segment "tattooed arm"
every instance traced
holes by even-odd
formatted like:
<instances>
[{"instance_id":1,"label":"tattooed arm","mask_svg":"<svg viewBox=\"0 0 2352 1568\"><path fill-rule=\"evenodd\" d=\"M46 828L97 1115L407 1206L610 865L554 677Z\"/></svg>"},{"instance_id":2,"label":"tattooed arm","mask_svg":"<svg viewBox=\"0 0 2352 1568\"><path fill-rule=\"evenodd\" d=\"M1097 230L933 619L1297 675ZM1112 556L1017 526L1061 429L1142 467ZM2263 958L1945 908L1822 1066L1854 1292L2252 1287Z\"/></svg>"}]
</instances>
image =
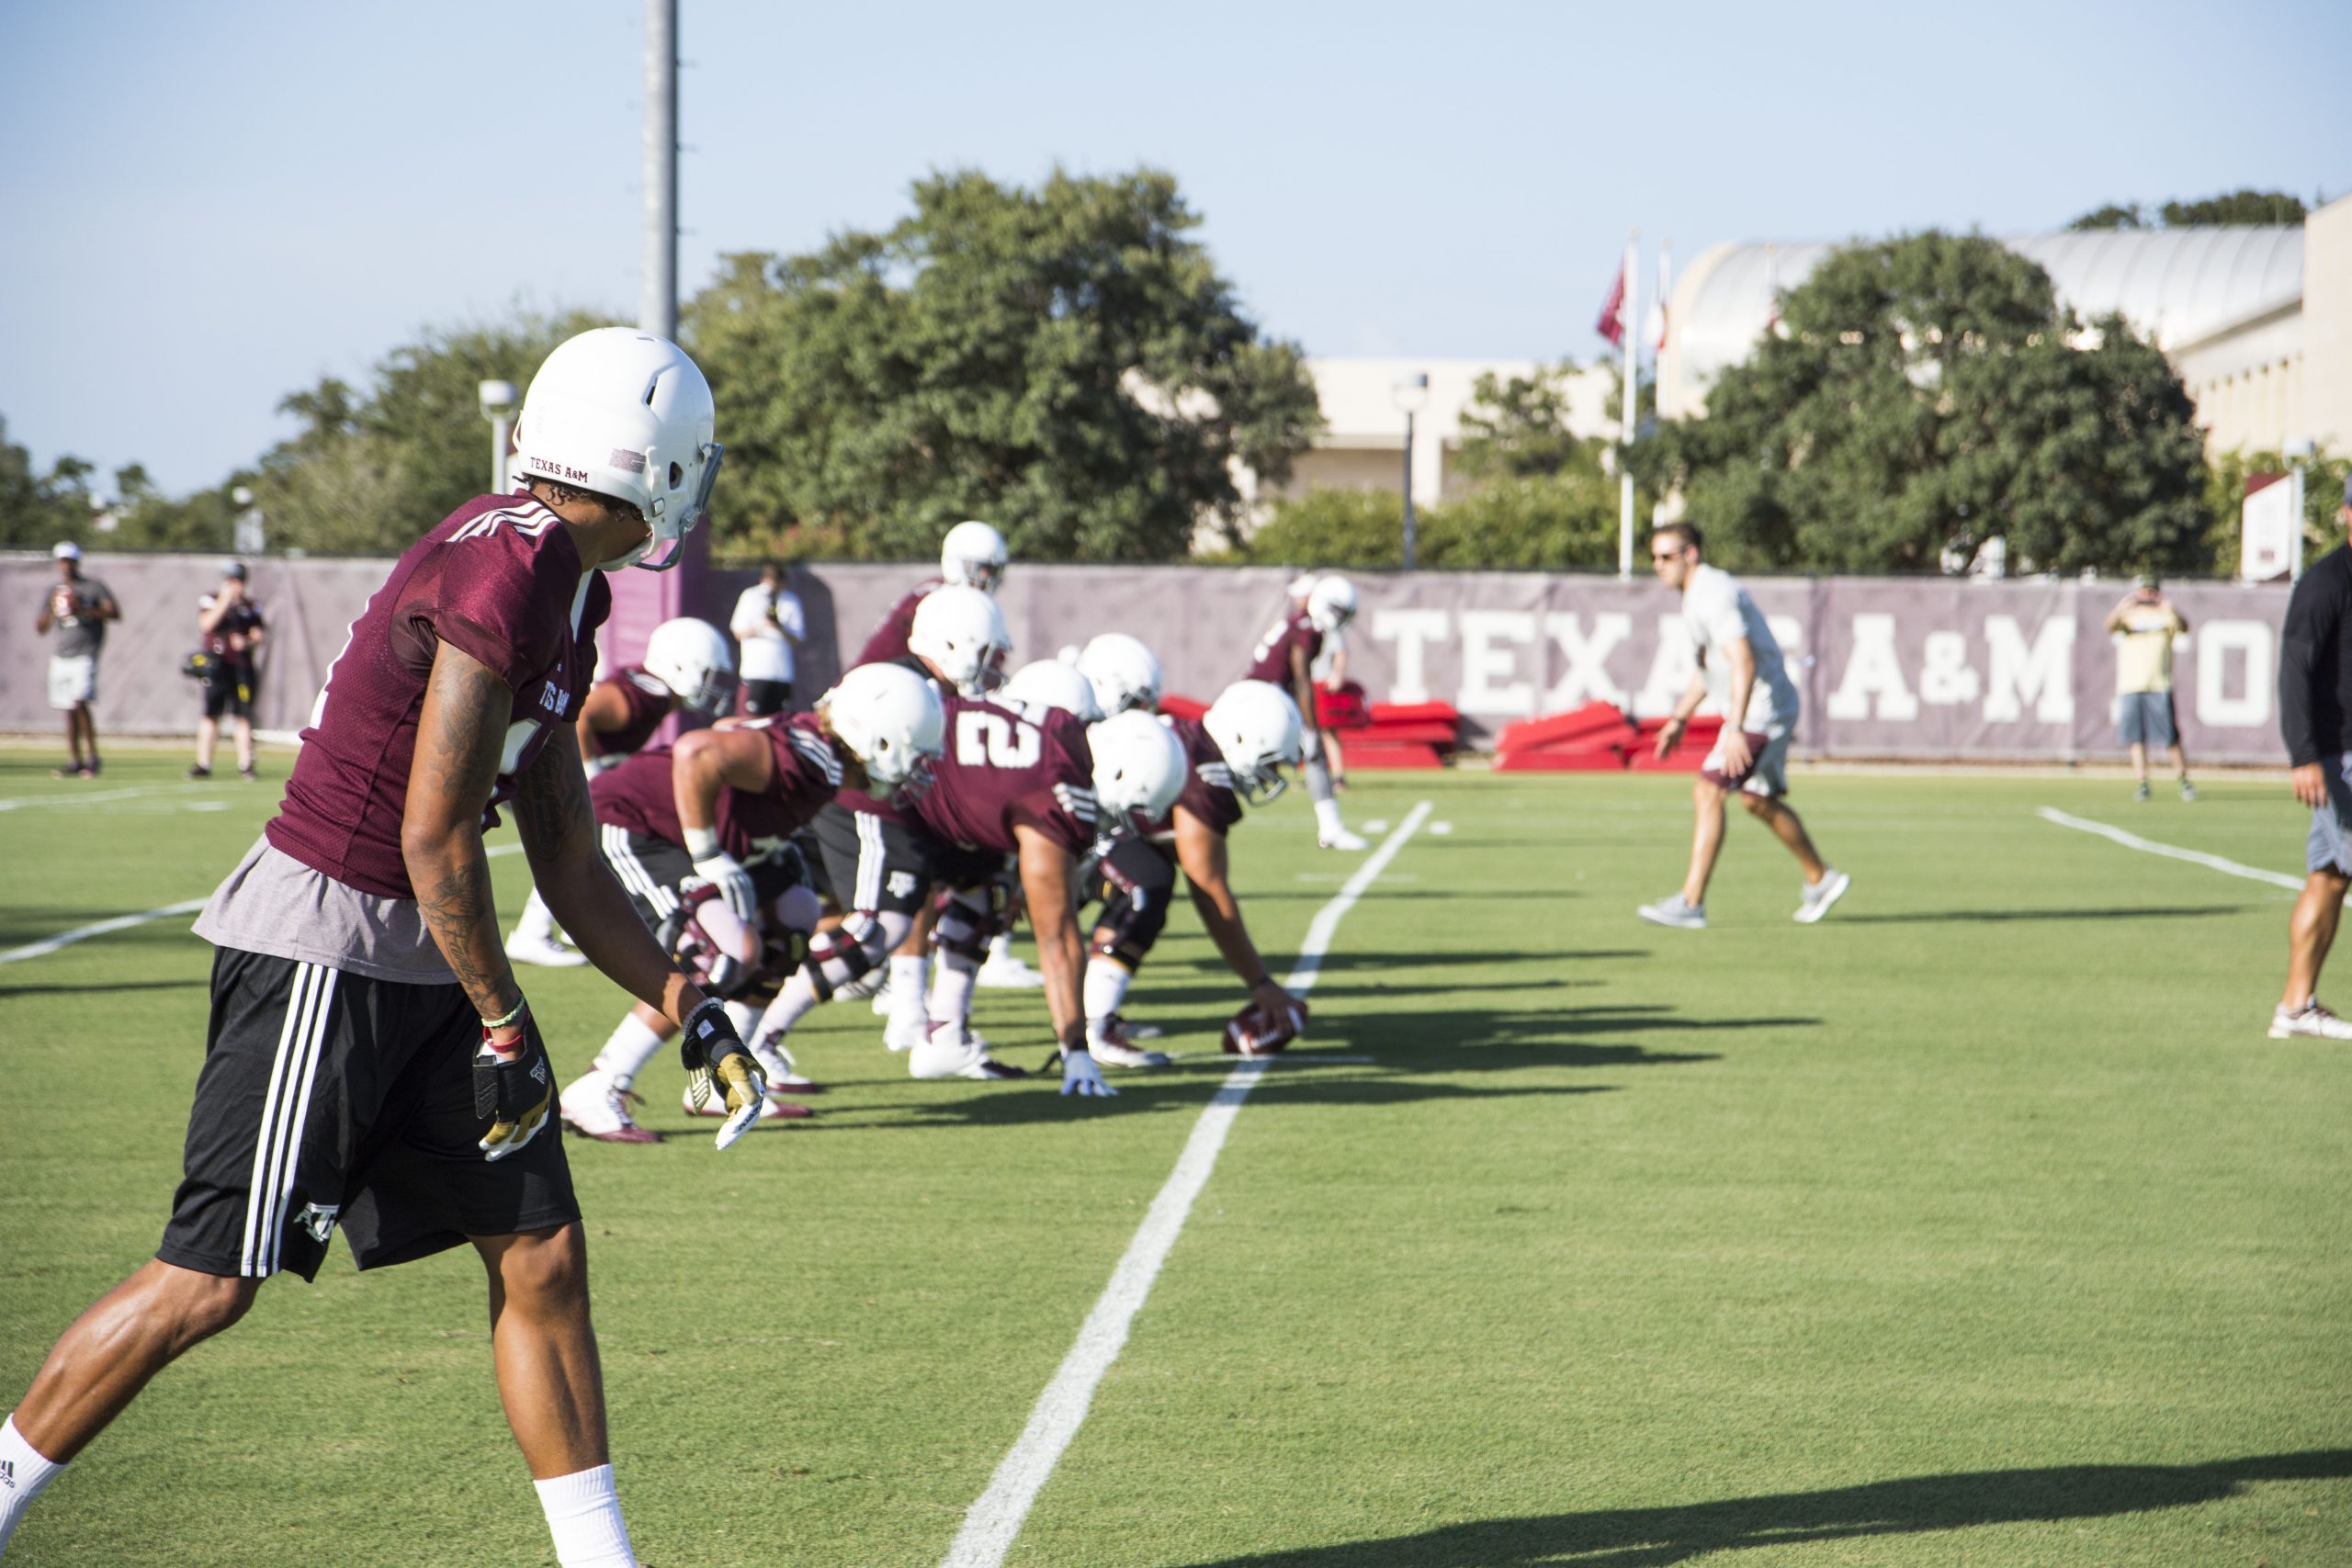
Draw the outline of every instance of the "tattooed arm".
<instances>
[{"instance_id":1,"label":"tattooed arm","mask_svg":"<svg viewBox=\"0 0 2352 1568\"><path fill-rule=\"evenodd\" d=\"M637 998L680 1023L705 998L662 953L602 857L585 774L576 749L550 741L516 783L515 812L524 847L541 897L571 938L598 969Z\"/></svg>"},{"instance_id":2,"label":"tattooed arm","mask_svg":"<svg viewBox=\"0 0 2352 1568\"><path fill-rule=\"evenodd\" d=\"M401 827L401 854L423 916L451 968L481 1018L503 1018L522 1000L502 942L479 823L493 787L510 716L512 692L485 666L445 641L438 647L423 700ZM502 1045L522 1035L518 1025L495 1032Z\"/></svg>"}]
</instances>

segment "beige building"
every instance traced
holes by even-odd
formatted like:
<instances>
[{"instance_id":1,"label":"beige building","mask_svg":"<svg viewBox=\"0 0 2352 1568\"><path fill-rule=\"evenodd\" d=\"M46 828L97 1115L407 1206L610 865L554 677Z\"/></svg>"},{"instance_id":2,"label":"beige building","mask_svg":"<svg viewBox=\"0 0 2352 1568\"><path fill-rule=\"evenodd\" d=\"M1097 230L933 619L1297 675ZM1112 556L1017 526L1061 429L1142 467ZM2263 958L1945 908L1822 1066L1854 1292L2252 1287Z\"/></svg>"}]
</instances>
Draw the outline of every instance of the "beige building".
<instances>
[{"instance_id":1,"label":"beige building","mask_svg":"<svg viewBox=\"0 0 2352 1568\"><path fill-rule=\"evenodd\" d=\"M2085 317L2118 310L2166 355L2183 378L2211 450L2281 447L2299 439L2352 448L2352 197L2316 210L2300 226L2102 231L2006 238L2004 242L2047 270L2062 300ZM1702 254L1675 283L1658 373L1660 413L1670 418L1702 412L1707 389L1724 367L1744 358L1771 320L1774 296L1800 284L1833 248L1829 243L1721 244Z\"/></svg>"}]
</instances>

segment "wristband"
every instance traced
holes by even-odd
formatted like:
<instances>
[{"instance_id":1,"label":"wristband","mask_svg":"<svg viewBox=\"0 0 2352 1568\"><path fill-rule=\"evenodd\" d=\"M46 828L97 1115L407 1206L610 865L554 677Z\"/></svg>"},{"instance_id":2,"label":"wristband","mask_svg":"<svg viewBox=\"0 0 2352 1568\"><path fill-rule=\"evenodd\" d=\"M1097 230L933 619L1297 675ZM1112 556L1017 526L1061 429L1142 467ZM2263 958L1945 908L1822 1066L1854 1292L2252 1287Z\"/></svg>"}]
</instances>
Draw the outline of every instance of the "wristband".
<instances>
[{"instance_id":1,"label":"wristband","mask_svg":"<svg viewBox=\"0 0 2352 1568\"><path fill-rule=\"evenodd\" d=\"M526 1011L527 1002L519 998L514 1007L503 1015L496 1019L482 1019L481 1023L485 1032L514 1025Z\"/></svg>"},{"instance_id":2,"label":"wristband","mask_svg":"<svg viewBox=\"0 0 2352 1568\"><path fill-rule=\"evenodd\" d=\"M685 827L683 830L684 845L692 859L697 862L711 859L720 852L718 835L714 828Z\"/></svg>"}]
</instances>

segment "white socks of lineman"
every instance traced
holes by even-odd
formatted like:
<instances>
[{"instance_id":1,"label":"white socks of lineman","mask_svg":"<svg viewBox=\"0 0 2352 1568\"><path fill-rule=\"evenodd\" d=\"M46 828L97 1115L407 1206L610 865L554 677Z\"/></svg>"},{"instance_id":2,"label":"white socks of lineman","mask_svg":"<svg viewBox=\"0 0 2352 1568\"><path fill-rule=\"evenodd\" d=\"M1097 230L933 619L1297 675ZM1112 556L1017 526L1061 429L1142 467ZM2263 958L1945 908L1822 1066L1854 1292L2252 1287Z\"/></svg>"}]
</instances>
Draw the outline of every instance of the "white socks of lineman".
<instances>
[{"instance_id":1,"label":"white socks of lineman","mask_svg":"<svg viewBox=\"0 0 2352 1568\"><path fill-rule=\"evenodd\" d=\"M1101 1043L1109 1020L1118 1012L1133 976L1130 971L1115 961L1097 955L1090 957L1082 980L1083 1010L1090 1045Z\"/></svg>"},{"instance_id":2,"label":"white socks of lineman","mask_svg":"<svg viewBox=\"0 0 2352 1568\"><path fill-rule=\"evenodd\" d=\"M928 955L903 956L893 953L888 960L888 998L889 1006L889 1030L895 1038L917 1039L928 1016L926 998L930 964Z\"/></svg>"},{"instance_id":3,"label":"white socks of lineman","mask_svg":"<svg viewBox=\"0 0 2352 1568\"><path fill-rule=\"evenodd\" d=\"M586 1471L535 1483L561 1568L639 1568L616 1501L610 1463Z\"/></svg>"},{"instance_id":4,"label":"white socks of lineman","mask_svg":"<svg viewBox=\"0 0 2352 1568\"><path fill-rule=\"evenodd\" d=\"M510 941L529 945L543 945L554 941L555 924L551 911L535 886L526 897L526 904Z\"/></svg>"},{"instance_id":5,"label":"white socks of lineman","mask_svg":"<svg viewBox=\"0 0 2352 1568\"><path fill-rule=\"evenodd\" d=\"M631 1089L633 1080L665 1043L661 1035L639 1018L633 1010L621 1021L596 1056L594 1068L607 1078L617 1091Z\"/></svg>"},{"instance_id":6,"label":"white socks of lineman","mask_svg":"<svg viewBox=\"0 0 2352 1568\"><path fill-rule=\"evenodd\" d=\"M928 1004L928 1019L933 1026L952 1026L960 1033L966 1032L978 975L978 964L967 955L943 951L933 974Z\"/></svg>"},{"instance_id":7,"label":"white socks of lineman","mask_svg":"<svg viewBox=\"0 0 2352 1568\"><path fill-rule=\"evenodd\" d=\"M29 1506L65 1467L42 1456L28 1444L16 1427L12 1416L0 1426L0 1556L5 1554L9 1539Z\"/></svg>"}]
</instances>

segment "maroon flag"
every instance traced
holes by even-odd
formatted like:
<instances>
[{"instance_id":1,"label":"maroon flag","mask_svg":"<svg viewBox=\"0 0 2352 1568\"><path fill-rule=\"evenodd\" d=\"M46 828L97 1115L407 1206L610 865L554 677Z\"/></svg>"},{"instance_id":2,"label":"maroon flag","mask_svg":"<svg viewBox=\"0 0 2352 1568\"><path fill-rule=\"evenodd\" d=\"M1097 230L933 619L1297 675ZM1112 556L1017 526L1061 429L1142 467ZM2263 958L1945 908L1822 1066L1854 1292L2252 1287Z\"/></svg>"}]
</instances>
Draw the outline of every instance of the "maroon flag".
<instances>
[{"instance_id":1,"label":"maroon flag","mask_svg":"<svg viewBox=\"0 0 2352 1568\"><path fill-rule=\"evenodd\" d=\"M1626 327L1623 318L1626 278L1623 263L1604 303L1600 318L1596 324L1596 331L1614 346L1623 346Z\"/></svg>"}]
</instances>

